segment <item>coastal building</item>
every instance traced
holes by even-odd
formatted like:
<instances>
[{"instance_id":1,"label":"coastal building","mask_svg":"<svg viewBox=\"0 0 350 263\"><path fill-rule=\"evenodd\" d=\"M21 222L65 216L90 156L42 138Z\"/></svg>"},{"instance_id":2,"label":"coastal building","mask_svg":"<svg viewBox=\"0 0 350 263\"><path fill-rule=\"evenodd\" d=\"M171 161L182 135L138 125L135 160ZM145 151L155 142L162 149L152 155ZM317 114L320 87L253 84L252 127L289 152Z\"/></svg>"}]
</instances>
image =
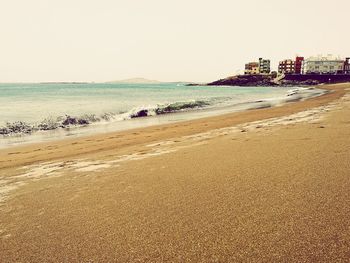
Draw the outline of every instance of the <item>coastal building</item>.
<instances>
[{"instance_id":1,"label":"coastal building","mask_svg":"<svg viewBox=\"0 0 350 263\"><path fill-rule=\"evenodd\" d=\"M278 71L278 73L283 74L291 74L295 72L295 62L293 60L289 59L285 59L285 60L279 62Z\"/></svg>"},{"instance_id":2,"label":"coastal building","mask_svg":"<svg viewBox=\"0 0 350 263\"><path fill-rule=\"evenodd\" d=\"M348 57L347 59L346 57L344 64L344 68L343 73L346 74L350 74L350 57Z\"/></svg>"},{"instance_id":3,"label":"coastal building","mask_svg":"<svg viewBox=\"0 0 350 263\"><path fill-rule=\"evenodd\" d=\"M250 62L246 64L245 65L245 72L243 72L247 75L265 74L269 74L270 72L270 60L261 58L260 57L258 62Z\"/></svg>"},{"instance_id":4,"label":"coastal building","mask_svg":"<svg viewBox=\"0 0 350 263\"><path fill-rule=\"evenodd\" d=\"M297 56L295 60L290 59L286 59L282 61L279 62L278 71L278 73L283 74L301 74L302 72L302 68L304 60L304 57L301 57Z\"/></svg>"},{"instance_id":5,"label":"coastal building","mask_svg":"<svg viewBox=\"0 0 350 263\"><path fill-rule=\"evenodd\" d=\"M296 74L300 74L302 73L302 69L304 61L304 57L297 56L295 60L294 73Z\"/></svg>"},{"instance_id":6,"label":"coastal building","mask_svg":"<svg viewBox=\"0 0 350 263\"><path fill-rule=\"evenodd\" d=\"M339 57L337 57L330 55L326 55L328 56L320 56L310 57L304 61L303 66L303 73L306 74L336 74L341 73L343 72L344 64L344 60Z\"/></svg>"},{"instance_id":7,"label":"coastal building","mask_svg":"<svg viewBox=\"0 0 350 263\"><path fill-rule=\"evenodd\" d=\"M270 60L261 58L259 58L259 73L262 74L269 74L270 72Z\"/></svg>"},{"instance_id":8,"label":"coastal building","mask_svg":"<svg viewBox=\"0 0 350 263\"><path fill-rule=\"evenodd\" d=\"M252 62L245 64L245 72L243 72L247 75L255 75L260 73L259 70L259 63L257 62Z\"/></svg>"}]
</instances>

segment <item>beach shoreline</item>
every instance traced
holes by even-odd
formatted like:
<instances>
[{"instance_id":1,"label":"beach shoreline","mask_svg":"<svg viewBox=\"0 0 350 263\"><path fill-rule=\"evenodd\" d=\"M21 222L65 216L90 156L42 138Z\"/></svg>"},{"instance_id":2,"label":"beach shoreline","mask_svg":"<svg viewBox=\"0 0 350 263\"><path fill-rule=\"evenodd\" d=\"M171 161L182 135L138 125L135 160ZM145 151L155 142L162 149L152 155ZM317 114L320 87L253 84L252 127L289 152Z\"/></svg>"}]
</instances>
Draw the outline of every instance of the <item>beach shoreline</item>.
<instances>
[{"instance_id":1,"label":"beach shoreline","mask_svg":"<svg viewBox=\"0 0 350 263\"><path fill-rule=\"evenodd\" d=\"M133 140L136 144L152 142L158 139L165 139L174 136L183 136L214 129L226 127L273 117L277 117L295 113L311 107L316 107L340 97L345 93L343 86L345 84L335 84L331 85L324 85L319 87L330 92L319 97L311 98L304 101L299 101L287 103L282 106L260 109L247 110L242 112L236 112L179 122L173 124L153 125L149 127L144 127L112 132L89 135L73 138L66 138L45 142L40 142L21 145L0 149L0 168L15 167L21 165L26 165L40 161L48 161L61 158L77 156L83 154L96 151L89 142L98 141L99 151L107 150L116 147L130 146L129 142L125 144L120 141L124 138L127 140ZM60 149L62 154L58 154L52 151L42 151L43 148L50 149L48 148ZM103 140L107 138L108 144ZM22 159L18 163L16 159ZM23 153L19 157L18 153ZM145 137L141 134L147 134ZM63 152L64 148L66 152Z\"/></svg>"},{"instance_id":2,"label":"beach shoreline","mask_svg":"<svg viewBox=\"0 0 350 263\"><path fill-rule=\"evenodd\" d=\"M350 209L349 187L350 153L349 144L350 104L349 95L350 83L320 86L330 92L322 96L277 107L234 113L177 123L43 143L21 146L0 150L0 207L0 261L31 261L166 262L193 261L197 262L234 261L266 262L279 261L343 261L350 255L350 238L348 216Z\"/></svg>"}]
</instances>

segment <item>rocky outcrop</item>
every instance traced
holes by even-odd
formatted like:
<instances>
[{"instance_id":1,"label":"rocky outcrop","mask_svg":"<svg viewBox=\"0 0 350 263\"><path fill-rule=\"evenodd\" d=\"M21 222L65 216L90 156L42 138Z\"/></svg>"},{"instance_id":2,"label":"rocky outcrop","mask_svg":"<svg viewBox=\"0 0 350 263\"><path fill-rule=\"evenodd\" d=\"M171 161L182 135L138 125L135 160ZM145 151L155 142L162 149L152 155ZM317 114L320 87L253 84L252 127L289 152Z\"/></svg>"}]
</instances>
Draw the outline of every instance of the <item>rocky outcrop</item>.
<instances>
[{"instance_id":1,"label":"rocky outcrop","mask_svg":"<svg viewBox=\"0 0 350 263\"><path fill-rule=\"evenodd\" d=\"M223 79L218 80L207 84L207 85L212 86L277 86L278 84L274 83L271 75L236 75L238 76L234 76Z\"/></svg>"},{"instance_id":2,"label":"rocky outcrop","mask_svg":"<svg viewBox=\"0 0 350 263\"><path fill-rule=\"evenodd\" d=\"M275 75L238 75L218 80L205 85L212 86L245 86L249 87L260 86L314 86L323 83L315 79L311 79L313 78L308 79L302 78L288 79L282 78L278 79Z\"/></svg>"}]
</instances>

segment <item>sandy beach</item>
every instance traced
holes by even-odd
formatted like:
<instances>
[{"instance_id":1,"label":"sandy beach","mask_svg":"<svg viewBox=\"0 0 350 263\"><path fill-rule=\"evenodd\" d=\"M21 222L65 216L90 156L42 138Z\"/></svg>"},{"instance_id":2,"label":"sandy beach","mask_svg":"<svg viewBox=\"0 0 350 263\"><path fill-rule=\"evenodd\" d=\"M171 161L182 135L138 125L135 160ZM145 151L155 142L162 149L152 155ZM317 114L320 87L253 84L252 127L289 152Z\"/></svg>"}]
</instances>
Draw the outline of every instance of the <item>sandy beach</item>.
<instances>
[{"instance_id":1,"label":"sandy beach","mask_svg":"<svg viewBox=\"0 0 350 263\"><path fill-rule=\"evenodd\" d=\"M0 262L348 262L350 255L350 84L323 85L322 88L332 91L323 96L276 107L229 114L173 124L16 147L0 150Z\"/></svg>"}]
</instances>

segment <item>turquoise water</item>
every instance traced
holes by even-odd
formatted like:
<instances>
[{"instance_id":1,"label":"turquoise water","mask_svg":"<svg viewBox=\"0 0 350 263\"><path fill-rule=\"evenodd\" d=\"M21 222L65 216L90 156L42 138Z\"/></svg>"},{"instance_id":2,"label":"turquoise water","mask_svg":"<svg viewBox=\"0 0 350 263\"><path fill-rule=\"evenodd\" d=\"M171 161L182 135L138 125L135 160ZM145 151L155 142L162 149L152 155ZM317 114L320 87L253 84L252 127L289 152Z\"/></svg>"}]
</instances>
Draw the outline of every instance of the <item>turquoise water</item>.
<instances>
[{"instance_id":1,"label":"turquoise water","mask_svg":"<svg viewBox=\"0 0 350 263\"><path fill-rule=\"evenodd\" d=\"M0 84L0 126L8 122L22 121L29 123L37 123L42 121L47 118L55 118L67 115L78 117L82 116L86 114L100 116L104 114L122 118L122 114L134 110L144 108L151 108L159 105L163 105L180 102L184 102L205 101L208 107L223 105L231 105L243 102L285 95L287 89L254 87L250 88L226 87L214 87L196 86L190 87L177 84L64 84Z\"/></svg>"},{"instance_id":2,"label":"turquoise water","mask_svg":"<svg viewBox=\"0 0 350 263\"><path fill-rule=\"evenodd\" d=\"M276 87L241 87L187 86L175 83L157 84L90 84L0 84L0 148L9 147L18 144L59 139L69 136L78 136L96 133L101 133L182 121L256 108L275 106L283 103L321 94L320 90L312 90L300 88L295 89ZM145 118L135 118L133 117L148 116Z\"/></svg>"}]
</instances>

